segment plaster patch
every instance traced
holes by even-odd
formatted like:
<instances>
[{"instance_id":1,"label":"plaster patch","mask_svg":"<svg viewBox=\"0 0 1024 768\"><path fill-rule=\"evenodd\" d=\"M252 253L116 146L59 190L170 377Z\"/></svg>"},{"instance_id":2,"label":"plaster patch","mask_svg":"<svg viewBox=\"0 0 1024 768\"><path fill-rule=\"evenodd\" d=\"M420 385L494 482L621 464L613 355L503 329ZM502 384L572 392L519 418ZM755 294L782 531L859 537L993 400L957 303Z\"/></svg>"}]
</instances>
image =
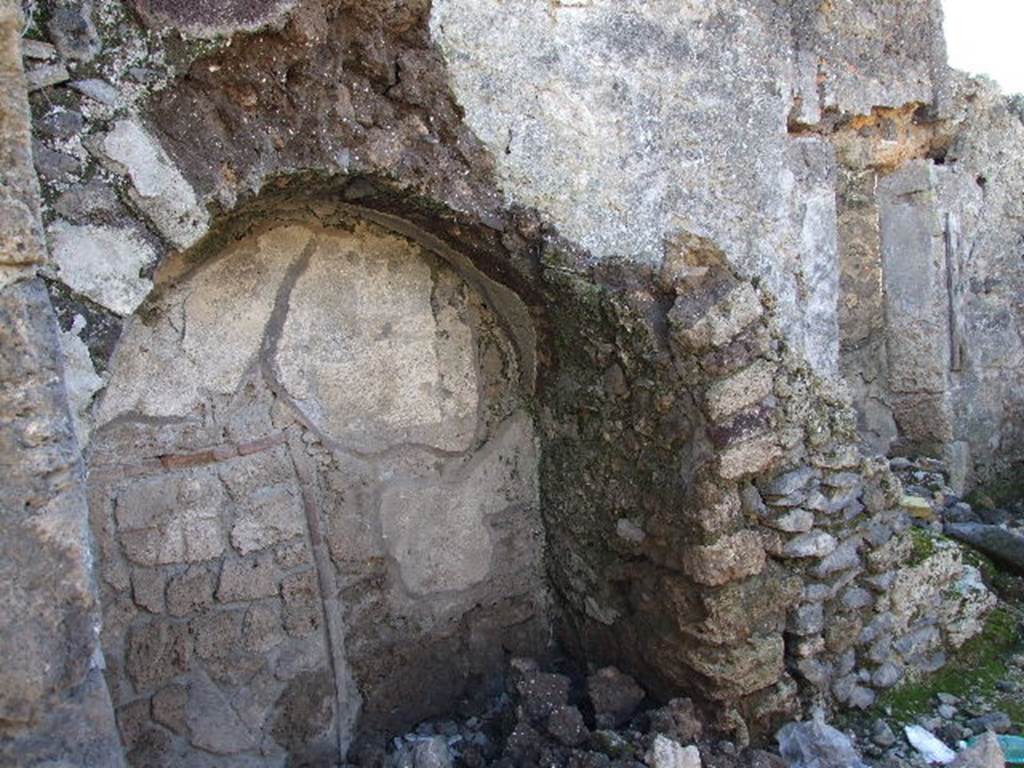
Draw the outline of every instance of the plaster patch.
<instances>
[{"instance_id":1,"label":"plaster patch","mask_svg":"<svg viewBox=\"0 0 1024 768\"><path fill-rule=\"evenodd\" d=\"M414 593L419 595L463 590L483 581L491 571L493 546L487 519L515 504L532 503L536 498L535 453L531 420L524 414L518 413L507 420L498 433L473 460L463 473L434 482L390 486L381 497L381 524L386 547L398 563L404 583Z\"/></svg>"},{"instance_id":2,"label":"plaster patch","mask_svg":"<svg viewBox=\"0 0 1024 768\"><path fill-rule=\"evenodd\" d=\"M232 394L258 353L283 278L312 235L306 227L279 227L244 243L223 258L214 261L168 291L151 314L131 318L114 358L110 385L100 407L97 423L104 423L122 413L133 411L150 416L171 416L187 414L211 394Z\"/></svg>"},{"instance_id":3,"label":"plaster patch","mask_svg":"<svg viewBox=\"0 0 1024 768\"><path fill-rule=\"evenodd\" d=\"M417 443L455 452L470 447L476 428L478 391L476 354L471 331L450 306L435 312L432 303L434 283L430 265L417 247L405 240L362 226L354 234L323 234L318 249L291 294L287 316L274 361L280 381L306 417L329 438L361 451L378 451L404 443Z\"/></svg>"}]
</instances>

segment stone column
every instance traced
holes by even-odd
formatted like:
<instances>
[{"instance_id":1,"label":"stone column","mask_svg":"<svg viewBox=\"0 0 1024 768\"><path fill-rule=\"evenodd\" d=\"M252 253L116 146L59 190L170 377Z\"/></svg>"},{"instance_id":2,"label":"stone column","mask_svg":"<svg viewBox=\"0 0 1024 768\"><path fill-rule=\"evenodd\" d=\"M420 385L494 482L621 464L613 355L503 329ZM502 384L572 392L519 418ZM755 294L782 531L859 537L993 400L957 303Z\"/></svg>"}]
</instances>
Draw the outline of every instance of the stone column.
<instances>
[{"instance_id":1,"label":"stone column","mask_svg":"<svg viewBox=\"0 0 1024 768\"><path fill-rule=\"evenodd\" d=\"M20 55L22 20L19 5L12 0L0 0L0 303L0 476L4 479L0 501L0 594L4 608L0 621L0 765L122 766L123 759L98 648L99 614L95 597L82 460L67 403L56 320L46 289L34 270L46 258L39 217L39 190L32 163L29 112Z\"/></svg>"}]
</instances>

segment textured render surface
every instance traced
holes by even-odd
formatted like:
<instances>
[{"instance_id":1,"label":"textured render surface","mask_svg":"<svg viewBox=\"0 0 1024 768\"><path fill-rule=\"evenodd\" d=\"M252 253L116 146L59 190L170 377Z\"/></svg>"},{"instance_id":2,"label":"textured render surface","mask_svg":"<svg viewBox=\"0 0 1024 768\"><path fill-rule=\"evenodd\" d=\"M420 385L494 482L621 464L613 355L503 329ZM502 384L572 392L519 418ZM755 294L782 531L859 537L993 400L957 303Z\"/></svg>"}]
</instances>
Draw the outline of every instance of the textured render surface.
<instances>
[{"instance_id":1,"label":"textured render surface","mask_svg":"<svg viewBox=\"0 0 1024 768\"><path fill-rule=\"evenodd\" d=\"M123 740L132 764L204 765L210 752L229 765L338 760L360 733L405 727L454 705L472 676L485 696L501 670L492 653L542 651L546 636L533 426L519 399L514 349L479 296L441 259L409 240L364 222L331 229L287 220L244 235L210 262L180 271L129 324L112 368L90 452L92 525L99 544L108 675ZM172 700L179 714L172 719L161 714Z\"/></svg>"},{"instance_id":2,"label":"textured render surface","mask_svg":"<svg viewBox=\"0 0 1024 768\"><path fill-rule=\"evenodd\" d=\"M320 238L289 296L289 311L276 346L274 364L282 385L306 417L331 440L364 452L378 452L402 443L418 443L444 450L465 450L474 439L478 406L477 377L472 331L454 311L432 312L436 288L430 265L416 258L416 247L397 237L377 241L369 254L355 237Z\"/></svg>"},{"instance_id":3,"label":"textured render surface","mask_svg":"<svg viewBox=\"0 0 1024 768\"><path fill-rule=\"evenodd\" d=\"M790 204L799 205L801 190L788 163L786 121L791 99L785 80L789 67L786 26L755 6L737 8L731 3L600 2L549 7L533 3L467 2L447 0L433 4L430 27L446 58L457 98L465 110L467 123L490 150L498 165L499 184L512 199L542 209L563 232L600 259L622 257L654 265L662 260L666 240L680 230L694 231L719 242L740 268L763 276L796 320L800 228L791 222ZM793 340L803 343L797 320Z\"/></svg>"},{"instance_id":4,"label":"textured render surface","mask_svg":"<svg viewBox=\"0 0 1024 768\"><path fill-rule=\"evenodd\" d=\"M495 157L500 187L514 200L536 207L596 258L626 258L648 263L661 262L667 240L682 229L717 241L738 269L763 280L778 301L789 339L824 376L837 373L835 197L830 176L830 146L801 138L792 148L786 125L793 112L801 122L818 123L824 111L865 115L877 104L931 103L945 65L939 9L935 2L901 4L795 3L787 11L767 2L616 3L611 0L545 6L527 2L444 0L432 5L431 30L446 58L457 97L466 112L466 121Z\"/></svg>"},{"instance_id":5,"label":"textured render surface","mask_svg":"<svg viewBox=\"0 0 1024 768\"><path fill-rule=\"evenodd\" d=\"M307 229L282 227L264 235L254 243L242 244L224 258L200 268L184 288L172 287L158 298L159 310L151 316L138 316L126 327L114 365L124 372L111 381L98 410L97 423L101 424L129 411L149 416L183 416L200 406L206 396L230 394L237 390L244 374L255 361L280 288L280 284L294 260L298 258L311 237ZM234 320L227 325L222 321L226 315Z\"/></svg>"}]
</instances>

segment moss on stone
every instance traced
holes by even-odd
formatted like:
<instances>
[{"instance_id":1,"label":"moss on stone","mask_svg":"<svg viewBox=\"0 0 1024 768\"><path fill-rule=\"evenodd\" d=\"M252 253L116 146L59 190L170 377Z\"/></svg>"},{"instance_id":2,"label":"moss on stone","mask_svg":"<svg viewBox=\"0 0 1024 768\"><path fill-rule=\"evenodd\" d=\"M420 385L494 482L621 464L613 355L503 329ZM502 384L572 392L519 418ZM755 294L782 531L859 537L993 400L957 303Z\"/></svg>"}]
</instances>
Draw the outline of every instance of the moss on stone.
<instances>
[{"instance_id":1,"label":"moss on stone","mask_svg":"<svg viewBox=\"0 0 1024 768\"><path fill-rule=\"evenodd\" d=\"M911 567L919 565L932 556L937 551L937 535L925 529L913 527L909 529L910 538L912 543L911 550L907 565Z\"/></svg>"},{"instance_id":2,"label":"moss on stone","mask_svg":"<svg viewBox=\"0 0 1024 768\"><path fill-rule=\"evenodd\" d=\"M1024 615L1016 606L1002 605L991 613L982 632L959 649L944 668L922 679L910 682L888 691L879 698L874 716L880 716L891 713L891 717L902 723L913 722L918 715L933 710L936 693L945 692L964 698L981 698L991 703L992 708L1004 711L1010 716L1016 730L1024 729L1024 703L1017 694L1000 692L995 685L1008 677L1010 669L1008 662L1009 656L1020 649L1021 642L1016 628Z\"/></svg>"}]
</instances>

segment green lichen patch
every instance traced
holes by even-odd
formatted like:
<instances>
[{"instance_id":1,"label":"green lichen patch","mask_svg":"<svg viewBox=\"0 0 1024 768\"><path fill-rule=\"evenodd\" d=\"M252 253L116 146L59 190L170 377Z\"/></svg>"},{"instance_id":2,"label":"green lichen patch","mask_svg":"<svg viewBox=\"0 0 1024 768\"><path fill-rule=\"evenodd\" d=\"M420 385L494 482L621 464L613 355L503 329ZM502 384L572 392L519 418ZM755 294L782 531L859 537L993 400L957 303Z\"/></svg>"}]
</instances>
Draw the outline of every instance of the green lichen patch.
<instances>
[{"instance_id":1,"label":"green lichen patch","mask_svg":"<svg viewBox=\"0 0 1024 768\"><path fill-rule=\"evenodd\" d=\"M911 551L907 565L912 567L919 565L932 556L937 551L937 535L925 529L914 527L909 530L911 542L912 542Z\"/></svg>"},{"instance_id":2,"label":"green lichen patch","mask_svg":"<svg viewBox=\"0 0 1024 768\"><path fill-rule=\"evenodd\" d=\"M983 703L986 709L1004 711L1011 717L1015 731L1024 730L1024 702L1018 692L1004 692L998 689L997 683L1009 680L1024 688L1024 669L1012 663L1012 656L1024 650L1018 627L1024 616L1024 612L1019 607L1005 604L994 610L988 619L982 632L959 649L943 669L922 679L895 688L881 696L872 716L888 716L901 723L912 723L917 717L934 709L936 695L941 692L955 695L968 702Z\"/></svg>"}]
</instances>

